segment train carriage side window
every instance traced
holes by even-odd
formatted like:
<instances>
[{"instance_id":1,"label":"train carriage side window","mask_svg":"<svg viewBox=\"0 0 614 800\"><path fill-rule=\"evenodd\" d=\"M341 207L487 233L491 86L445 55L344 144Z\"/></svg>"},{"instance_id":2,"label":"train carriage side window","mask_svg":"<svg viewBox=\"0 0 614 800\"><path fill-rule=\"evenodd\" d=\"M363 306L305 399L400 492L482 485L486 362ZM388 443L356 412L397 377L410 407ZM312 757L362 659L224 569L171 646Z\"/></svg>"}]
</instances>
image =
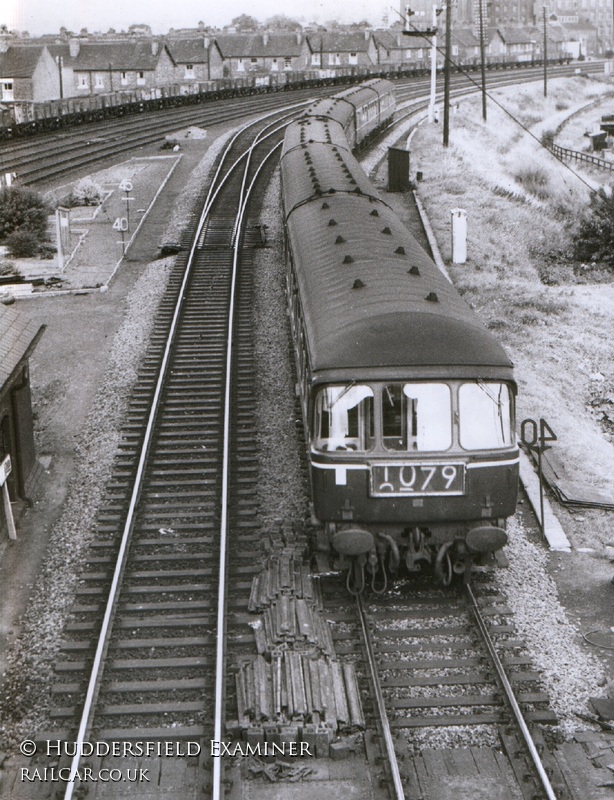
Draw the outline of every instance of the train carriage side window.
<instances>
[{"instance_id":1,"label":"train carriage side window","mask_svg":"<svg viewBox=\"0 0 614 800\"><path fill-rule=\"evenodd\" d=\"M383 387L382 408L383 446L388 450L434 452L449 449L452 443L452 419L451 394L449 386L445 384L390 384Z\"/></svg>"},{"instance_id":2,"label":"train carriage side window","mask_svg":"<svg viewBox=\"0 0 614 800\"><path fill-rule=\"evenodd\" d=\"M460 444L464 449L473 450L510 447L513 443L512 430L512 406L509 387L505 384L479 381L475 383L464 383L459 390L459 420Z\"/></svg>"},{"instance_id":3,"label":"train carriage side window","mask_svg":"<svg viewBox=\"0 0 614 800\"><path fill-rule=\"evenodd\" d=\"M315 431L314 444L317 449L325 451L362 451L371 450L374 444L373 391L370 386L351 384L343 386L329 386L320 390L316 398L315 411Z\"/></svg>"}]
</instances>

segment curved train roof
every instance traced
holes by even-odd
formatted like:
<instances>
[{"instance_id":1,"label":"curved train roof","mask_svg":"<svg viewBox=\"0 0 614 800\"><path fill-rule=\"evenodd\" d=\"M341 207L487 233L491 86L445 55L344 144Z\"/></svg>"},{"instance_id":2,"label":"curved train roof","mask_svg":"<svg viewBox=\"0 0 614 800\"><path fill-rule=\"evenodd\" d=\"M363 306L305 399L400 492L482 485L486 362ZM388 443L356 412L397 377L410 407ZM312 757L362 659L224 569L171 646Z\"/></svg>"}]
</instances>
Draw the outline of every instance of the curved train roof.
<instances>
[{"instance_id":1,"label":"curved train roof","mask_svg":"<svg viewBox=\"0 0 614 800\"><path fill-rule=\"evenodd\" d=\"M293 255L313 371L325 369L419 366L471 366L512 367L509 358L392 210L383 201L350 152L330 143L312 142L287 150L282 158L283 201L289 241Z\"/></svg>"},{"instance_id":2,"label":"curved train roof","mask_svg":"<svg viewBox=\"0 0 614 800\"><path fill-rule=\"evenodd\" d=\"M288 218L288 233L295 261L295 268L313 370L374 368L381 367L512 367L505 352L392 211L382 203L352 195L336 195L311 201L296 208Z\"/></svg>"},{"instance_id":3,"label":"curved train roof","mask_svg":"<svg viewBox=\"0 0 614 800\"><path fill-rule=\"evenodd\" d=\"M349 149L314 141L288 151L282 158L284 182L284 206L286 217L297 207L315 197L331 197L338 193L349 193L369 197L374 200L379 199L379 194L362 170L354 169L355 161Z\"/></svg>"},{"instance_id":4,"label":"curved train roof","mask_svg":"<svg viewBox=\"0 0 614 800\"><path fill-rule=\"evenodd\" d=\"M327 118L337 122L345 128L354 115L355 107L351 102L336 96L320 99L314 103L305 110L303 117L307 118L314 117Z\"/></svg>"},{"instance_id":5,"label":"curved train roof","mask_svg":"<svg viewBox=\"0 0 614 800\"><path fill-rule=\"evenodd\" d=\"M391 85L389 81L385 79L373 79L363 83L353 86L336 94L335 97L343 99L350 103L356 108L361 106L373 100L377 97L390 91Z\"/></svg>"},{"instance_id":6,"label":"curved train roof","mask_svg":"<svg viewBox=\"0 0 614 800\"><path fill-rule=\"evenodd\" d=\"M318 142L335 146L350 152L351 150L341 124L326 117L306 116L300 118L296 123L288 126L284 139L282 151L282 158L290 151L297 147Z\"/></svg>"},{"instance_id":7,"label":"curved train roof","mask_svg":"<svg viewBox=\"0 0 614 800\"><path fill-rule=\"evenodd\" d=\"M342 125L336 121L341 101L347 111L349 99L369 102L378 88L355 87L343 93L343 100L329 99L313 105L322 111L327 102L336 115L327 122L315 113L288 127L281 160L284 212L304 319L312 370L369 370L437 367L472 371L478 377L482 368L503 369L507 377L512 364L501 345L484 326L373 186L348 148L338 143Z\"/></svg>"}]
</instances>

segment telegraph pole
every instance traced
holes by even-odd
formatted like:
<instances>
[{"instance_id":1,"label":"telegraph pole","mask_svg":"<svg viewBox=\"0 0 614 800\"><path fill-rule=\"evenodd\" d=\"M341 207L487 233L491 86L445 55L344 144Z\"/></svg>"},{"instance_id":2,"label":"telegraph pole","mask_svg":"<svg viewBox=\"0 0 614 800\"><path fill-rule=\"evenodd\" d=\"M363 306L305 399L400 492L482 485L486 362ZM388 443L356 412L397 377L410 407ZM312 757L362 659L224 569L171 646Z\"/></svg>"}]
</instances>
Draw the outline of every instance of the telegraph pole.
<instances>
[{"instance_id":1,"label":"telegraph pole","mask_svg":"<svg viewBox=\"0 0 614 800\"><path fill-rule=\"evenodd\" d=\"M484 36L483 2L483 0L479 0L479 5L480 25L479 29L480 37L481 72L482 102L482 112L483 122L487 121L486 85L485 55Z\"/></svg>"},{"instance_id":2,"label":"telegraph pole","mask_svg":"<svg viewBox=\"0 0 614 800\"><path fill-rule=\"evenodd\" d=\"M432 27L422 30L417 28L410 31L410 18L414 13L408 4L405 8L405 28L402 34L409 36L426 38L431 37L431 86L429 108L429 122L435 121L436 74L436 58L437 24L437 18L443 9L433 5Z\"/></svg>"},{"instance_id":3,"label":"telegraph pole","mask_svg":"<svg viewBox=\"0 0 614 800\"><path fill-rule=\"evenodd\" d=\"M58 65L59 83L59 89L60 99L63 99L63 56L57 56L56 61Z\"/></svg>"},{"instance_id":4,"label":"telegraph pole","mask_svg":"<svg viewBox=\"0 0 614 800\"><path fill-rule=\"evenodd\" d=\"M446 0L446 21L445 44L444 77L444 109L443 132L443 146L448 148L449 142L449 119L450 111L449 107L450 95L450 79L451 57L451 18L452 0Z\"/></svg>"},{"instance_id":5,"label":"telegraph pole","mask_svg":"<svg viewBox=\"0 0 614 800\"><path fill-rule=\"evenodd\" d=\"M546 25L546 6L543 6L544 26L544 97L548 97L548 37Z\"/></svg>"}]
</instances>

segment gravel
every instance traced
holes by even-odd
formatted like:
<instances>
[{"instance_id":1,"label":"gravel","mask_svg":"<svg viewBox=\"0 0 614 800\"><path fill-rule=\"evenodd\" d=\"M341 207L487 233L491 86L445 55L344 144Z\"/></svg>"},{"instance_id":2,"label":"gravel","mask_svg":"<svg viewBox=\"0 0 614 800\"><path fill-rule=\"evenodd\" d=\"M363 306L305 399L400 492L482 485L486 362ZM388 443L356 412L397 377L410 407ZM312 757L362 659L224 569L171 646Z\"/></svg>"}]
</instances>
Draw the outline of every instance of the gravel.
<instances>
[{"instance_id":1,"label":"gravel","mask_svg":"<svg viewBox=\"0 0 614 800\"><path fill-rule=\"evenodd\" d=\"M510 564L508 568L498 570L496 574L497 581L507 596L508 603L514 614L514 623L520 635L526 642L536 668L541 671L543 685L551 700L552 707L561 720L558 731L566 738L588 726L575 715L592 713L587 705L589 697L596 695L605 682L603 669L597 658L585 649L580 635L559 601L556 584L546 572L548 553L541 547L531 542L521 521L517 516L511 520L508 526L509 543L507 549Z\"/></svg>"},{"instance_id":2,"label":"gravel","mask_svg":"<svg viewBox=\"0 0 614 800\"><path fill-rule=\"evenodd\" d=\"M107 369L82 431L75 439L75 472L61 516L51 530L45 563L21 624L21 633L8 654L0 692L0 706L3 712L0 727L0 750L12 750L19 741L49 726L50 689L55 679L53 668L79 579L95 530L97 513L104 499L105 486L111 475L113 462L120 439L121 425L127 410L130 391L136 380L139 363L146 352L156 310L165 291L174 260L169 258L153 262L147 267L127 297L124 321L115 335ZM195 201L199 196L214 161L227 139L232 135L231 131L214 142L199 165L193 172L163 236L162 241L178 240Z\"/></svg>"},{"instance_id":3,"label":"gravel","mask_svg":"<svg viewBox=\"0 0 614 800\"><path fill-rule=\"evenodd\" d=\"M256 371L258 376L258 394L256 411L260 465L258 487L262 530L273 527L280 518L300 530L308 514L308 490L301 466L301 451L304 446L300 433L300 413L294 392L295 376L292 359L288 318L286 312L283 228L279 197L280 187L279 170L276 170L265 197L261 212L261 220L267 224L267 248L256 252L254 264L254 312Z\"/></svg>"},{"instance_id":4,"label":"gravel","mask_svg":"<svg viewBox=\"0 0 614 800\"><path fill-rule=\"evenodd\" d=\"M172 263L171 259L150 264L128 297L125 321L115 337L110 365L76 447L77 471L62 515L52 532L45 566L23 622L23 631L9 655L0 698L4 718L0 730L0 748L6 749L48 724L47 715L55 658L80 571L94 532L95 520L118 443L121 422L140 358L145 353L153 316L165 288ZM268 248L258 252L255 262L255 294L254 311L257 366L260 392L257 410L261 465L258 493L263 531L280 519L301 528L309 511L306 481L301 462L301 449L284 294L283 238L278 201L279 179L276 173L262 208L262 218L267 224ZM546 573L547 553L529 541L519 519L510 523L509 568L499 570L497 578L512 608L520 635L528 642L534 662L543 674L543 682L562 721L560 731L567 736L584 726L574 715L586 712L588 697L604 679L599 662L583 649L580 637L558 601L555 585ZM449 746L453 743L493 746L499 741L490 725L482 728L441 729L430 733L410 732L413 748ZM193 174L162 239L166 241L179 239L184 221L223 142L218 140Z\"/></svg>"},{"instance_id":5,"label":"gravel","mask_svg":"<svg viewBox=\"0 0 614 800\"><path fill-rule=\"evenodd\" d=\"M0 749L9 748L21 739L47 724L47 713L50 701L50 689L54 680L53 665L89 544L93 539L97 512L102 502L119 441L121 425L139 362L147 347L154 313L164 292L172 266L172 259L149 264L127 298L125 319L115 336L107 372L89 413L85 428L77 438L75 449L76 470L61 517L51 531L46 559L27 611L22 620L22 632L8 656L0 696L3 718L0 728Z\"/></svg>"}]
</instances>

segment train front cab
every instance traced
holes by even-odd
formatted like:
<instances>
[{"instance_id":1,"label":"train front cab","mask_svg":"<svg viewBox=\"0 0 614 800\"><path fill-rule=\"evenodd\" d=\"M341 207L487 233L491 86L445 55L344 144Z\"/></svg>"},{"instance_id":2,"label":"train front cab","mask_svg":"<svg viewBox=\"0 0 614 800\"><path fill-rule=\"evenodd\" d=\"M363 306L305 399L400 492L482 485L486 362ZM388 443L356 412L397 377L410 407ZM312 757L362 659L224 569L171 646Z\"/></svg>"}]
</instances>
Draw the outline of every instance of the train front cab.
<instances>
[{"instance_id":1,"label":"train front cab","mask_svg":"<svg viewBox=\"0 0 614 800\"><path fill-rule=\"evenodd\" d=\"M311 394L310 462L315 517L323 524L318 548L330 547L338 566L356 568L356 585L365 566L374 578L396 572L402 563L410 573L429 565L442 583L449 584L454 573L469 574L472 563L486 559L506 544L505 519L514 513L517 500L519 450L516 445L514 414L515 383L501 378L441 380L342 381L316 385Z\"/></svg>"}]
</instances>

